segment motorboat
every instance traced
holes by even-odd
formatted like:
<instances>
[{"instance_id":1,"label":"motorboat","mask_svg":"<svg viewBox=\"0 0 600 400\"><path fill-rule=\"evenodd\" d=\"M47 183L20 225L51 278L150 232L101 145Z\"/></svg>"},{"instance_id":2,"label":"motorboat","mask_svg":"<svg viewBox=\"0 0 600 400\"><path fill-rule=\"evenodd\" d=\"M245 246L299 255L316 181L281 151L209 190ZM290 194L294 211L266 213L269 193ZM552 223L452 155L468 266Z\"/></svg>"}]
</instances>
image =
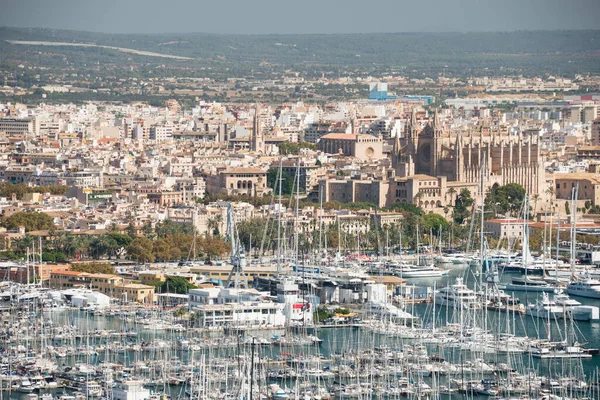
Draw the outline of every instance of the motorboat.
<instances>
[{"instance_id":1,"label":"motorboat","mask_svg":"<svg viewBox=\"0 0 600 400\"><path fill-rule=\"evenodd\" d=\"M576 307L581 305L581 303L575 299L571 299L567 293L565 293L563 289L557 289L553 297L553 301L558 305L567 308Z\"/></svg>"},{"instance_id":2,"label":"motorboat","mask_svg":"<svg viewBox=\"0 0 600 400\"><path fill-rule=\"evenodd\" d=\"M546 281L542 279L534 279L526 276L521 278L513 278L511 283L504 286L503 289L507 291L518 291L541 292L552 292L556 290L559 286L551 284Z\"/></svg>"},{"instance_id":3,"label":"motorboat","mask_svg":"<svg viewBox=\"0 0 600 400\"><path fill-rule=\"evenodd\" d=\"M566 311L565 307L558 305L551 299L547 293L542 293L541 299L540 297L535 304L529 304L526 310L526 314L534 317L548 319L548 318L555 319L559 319L564 317Z\"/></svg>"},{"instance_id":4,"label":"motorboat","mask_svg":"<svg viewBox=\"0 0 600 400\"><path fill-rule=\"evenodd\" d=\"M376 302L371 301L364 304L362 311L364 315L371 315L377 317L377 319L399 321L397 320L407 321L411 321L417 318L407 312L401 310L397 307L390 303Z\"/></svg>"},{"instance_id":5,"label":"motorboat","mask_svg":"<svg viewBox=\"0 0 600 400\"><path fill-rule=\"evenodd\" d=\"M436 277L440 277L445 275L449 272L436 267L433 264L423 265L402 264L395 269L395 274L403 278L419 278Z\"/></svg>"},{"instance_id":6,"label":"motorboat","mask_svg":"<svg viewBox=\"0 0 600 400\"><path fill-rule=\"evenodd\" d=\"M447 305L461 308L467 308L472 309L477 308L481 308L482 305L475 292L467 287L464 283L463 278L456 278L456 283L438 290L435 295L437 302L441 305Z\"/></svg>"},{"instance_id":7,"label":"motorboat","mask_svg":"<svg viewBox=\"0 0 600 400\"><path fill-rule=\"evenodd\" d=\"M574 296L584 297L591 298L600 299L600 280L594 279L590 277L584 277L586 278L574 280L567 287L567 293Z\"/></svg>"}]
</instances>

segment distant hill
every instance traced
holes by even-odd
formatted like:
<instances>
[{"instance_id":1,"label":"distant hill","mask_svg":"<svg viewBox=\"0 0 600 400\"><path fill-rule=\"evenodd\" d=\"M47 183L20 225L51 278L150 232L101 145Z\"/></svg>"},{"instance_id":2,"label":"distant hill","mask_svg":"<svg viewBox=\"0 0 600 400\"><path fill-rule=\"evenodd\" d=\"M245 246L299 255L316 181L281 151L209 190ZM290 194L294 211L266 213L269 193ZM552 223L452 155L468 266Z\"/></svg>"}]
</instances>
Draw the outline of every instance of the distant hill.
<instances>
[{"instance_id":1,"label":"distant hill","mask_svg":"<svg viewBox=\"0 0 600 400\"><path fill-rule=\"evenodd\" d=\"M117 35L61 30L0 28L0 61L31 57L42 46L11 45L5 40L47 41L96 44L194 58L190 61L143 58L145 61L159 63L185 63L193 66L199 63L230 64L241 70L256 68L260 62L284 67L307 68L318 66L371 69L402 69L428 72L471 73L475 71L514 71L527 74L536 71L543 73L600 73L600 30L570 31L530 31L499 33L412 33L276 35L226 35L199 33L189 34L121 34ZM92 54L95 62L120 62L111 49L53 47L53 52L72 54L82 51ZM121 55L120 60L126 60L131 54Z\"/></svg>"}]
</instances>

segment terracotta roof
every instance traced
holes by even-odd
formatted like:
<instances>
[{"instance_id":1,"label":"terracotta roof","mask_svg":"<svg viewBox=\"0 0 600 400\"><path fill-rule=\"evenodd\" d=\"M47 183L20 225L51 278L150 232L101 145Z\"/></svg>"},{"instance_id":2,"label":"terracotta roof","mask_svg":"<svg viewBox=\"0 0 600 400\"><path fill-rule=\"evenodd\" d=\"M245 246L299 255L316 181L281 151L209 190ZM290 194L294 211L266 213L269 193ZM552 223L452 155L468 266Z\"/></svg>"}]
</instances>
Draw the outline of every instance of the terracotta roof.
<instances>
[{"instance_id":1,"label":"terracotta roof","mask_svg":"<svg viewBox=\"0 0 600 400\"><path fill-rule=\"evenodd\" d=\"M328 140L356 140L358 135L354 134L333 133L329 133L331 134L322 135L321 140L325 139Z\"/></svg>"},{"instance_id":2,"label":"terracotta roof","mask_svg":"<svg viewBox=\"0 0 600 400\"><path fill-rule=\"evenodd\" d=\"M579 180L589 180L597 184L600 184L600 176L594 173L578 172L580 173L558 173L554 174L555 181L560 179Z\"/></svg>"},{"instance_id":3,"label":"terracotta roof","mask_svg":"<svg viewBox=\"0 0 600 400\"><path fill-rule=\"evenodd\" d=\"M150 286L141 284L137 284L129 283L130 284L119 285L120 288L133 289L154 289L154 286Z\"/></svg>"},{"instance_id":4,"label":"terracotta roof","mask_svg":"<svg viewBox=\"0 0 600 400\"><path fill-rule=\"evenodd\" d=\"M226 173L257 173L255 174L261 173L265 173L267 172L259 168L236 168L234 169L223 171Z\"/></svg>"},{"instance_id":5,"label":"terracotta roof","mask_svg":"<svg viewBox=\"0 0 600 400\"><path fill-rule=\"evenodd\" d=\"M83 272L77 271L54 271L50 274L55 275L64 275L73 276L90 275L88 274Z\"/></svg>"},{"instance_id":6,"label":"terracotta roof","mask_svg":"<svg viewBox=\"0 0 600 400\"><path fill-rule=\"evenodd\" d=\"M593 146L589 145L591 146L581 146L579 149L578 147L578 151L600 151L600 146Z\"/></svg>"},{"instance_id":7,"label":"terracotta roof","mask_svg":"<svg viewBox=\"0 0 600 400\"><path fill-rule=\"evenodd\" d=\"M529 225L529 221L524 220L520 219L506 218L499 218L495 219L492 219L485 221L488 222L504 224L519 224L528 223Z\"/></svg>"},{"instance_id":8,"label":"terracotta roof","mask_svg":"<svg viewBox=\"0 0 600 400\"><path fill-rule=\"evenodd\" d=\"M374 280L378 282L390 284L402 284L406 282L406 279L401 278L396 276L386 275L376 276L370 275L369 278Z\"/></svg>"}]
</instances>

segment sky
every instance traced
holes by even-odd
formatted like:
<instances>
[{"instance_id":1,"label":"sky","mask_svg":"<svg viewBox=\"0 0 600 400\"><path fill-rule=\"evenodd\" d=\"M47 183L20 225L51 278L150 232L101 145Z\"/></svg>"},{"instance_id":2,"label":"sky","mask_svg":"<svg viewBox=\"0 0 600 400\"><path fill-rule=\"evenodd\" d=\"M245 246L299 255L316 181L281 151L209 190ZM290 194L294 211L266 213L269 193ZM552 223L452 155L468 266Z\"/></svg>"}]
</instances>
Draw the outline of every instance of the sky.
<instances>
[{"instance_id":1,"label":"sky","mask_svg":"<svg viewBox=\"0 0 600 400\"><path fill-rule=\"evenodd\" d=\"M295 33L364 33L387 32L452 32L542 30L600 29L600 0L351 0L142 0L0 0L0 26L21 27L37 27L113 33L176 33L199 32L243 34Z\"/></svg>"}]
</instances>

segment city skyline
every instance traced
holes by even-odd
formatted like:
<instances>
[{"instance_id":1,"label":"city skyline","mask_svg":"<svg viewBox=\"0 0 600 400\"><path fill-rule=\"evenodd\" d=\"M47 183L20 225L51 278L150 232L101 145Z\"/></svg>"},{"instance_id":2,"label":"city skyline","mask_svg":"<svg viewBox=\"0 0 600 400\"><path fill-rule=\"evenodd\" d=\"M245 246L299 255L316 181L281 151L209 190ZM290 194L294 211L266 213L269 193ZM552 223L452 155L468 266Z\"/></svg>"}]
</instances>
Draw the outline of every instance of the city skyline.
<instances>
[{"instance_id":1,"label":"city skyline","mask_svg":"<svg viewBox=\"0 0 600 400\"><path fill-rule=\"evenodd\" d=\"M31 28L63 29L110 33L207 33L230 34L275 34L423 32L498 32L528 30L575 30L598 29L597 19L600 14L600 2L592 0L577 0L569 2L533 0L526 2L511 0L498 3L463 0L448 2L433 0L418 3L402 1L378 0L371 2L368 6L355 0L347 0L342 8L338 3L308 0L299 5L282 7L280 3L273 0L263 0L252 2L233 2L214 4L184 0L174 0L168 4L153 0L142 1L134 0L122 1L84 2L69 0L59 0L51 2L36 0L4 0L0 20L0 26Z\"/></svg>"}]
</instances>

